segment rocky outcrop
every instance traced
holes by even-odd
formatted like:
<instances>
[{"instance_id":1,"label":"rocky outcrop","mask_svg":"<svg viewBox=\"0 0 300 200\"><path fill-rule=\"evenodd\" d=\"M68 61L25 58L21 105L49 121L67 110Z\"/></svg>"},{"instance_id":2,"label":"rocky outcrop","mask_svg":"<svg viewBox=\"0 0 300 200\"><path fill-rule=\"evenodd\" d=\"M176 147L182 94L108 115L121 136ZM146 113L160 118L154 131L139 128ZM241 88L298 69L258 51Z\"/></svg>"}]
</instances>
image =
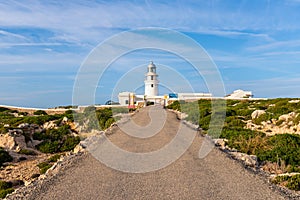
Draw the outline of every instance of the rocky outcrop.
<instances>
[{"instance_id":1,"label":"rocky outcrop","mask_svg":"<svg viewBox=\"0 0 300 200\"><path fill-rule=\"evenodd\" d=\"M0 134L0 146L6 149L11 150L19 151L20 149L27 148L27 146L25 141L25 137L23 135L19 134L20 132L20 130L16 131L15 130L11 130L9 133L5 134Z\"/></svg>"},{"instance_id":2,"label":"rocky outcrop","mask_svg":"<svg viewBox=\"0 0 300 200\"><path fill-rule=\"evenodd\" d=\"M257 118L261 115L267 113L263 110L256 110L252 112L251 117L253 119Z\"/></svg>"},{"instance_id":3,"label":"rocky outcrop","mask_svg":"<svg viewBox=\"0 0 300 200\"><path fill-rule=\"evenodd\" d=\"M42 128L47 130L48 129L53 129L58 127L56 123L54 122L56 121L50 121L45 123L44 123L42 127Z\"/></svg>"},{"instance_id":4,"label":"rocky outcrop","mask_svg":"<svg viewBox=\"0 0 300 200\"><path fill-rule=\"evenodd\" d=\"M281 115L279 118L279 120L286 121L287 122L291 120L297 116L298 115L294 112L290 112L292 113Z\"/></svg>"},{"instance_id":5,"label":"rocky outcrop","mask_svg":"<svg viewBox=\"0 0 300 200\"><path fill-rule=\"evenodd\" d=\"M272 135L289 133L296 134L300 134L300 123L298 122L294 123L294 119L300 115L294 112L293 112L279 116L278 120L276 119L272 119L267 121L263 121L260 125L255 124L250 120L246 121L246 126L245 128L249 129L263 132L267 135Z\"/></svg>"},{"instance_id":6,"label":"rocky outcrop","mask_svg":"<svg viewBox=\"0 0 300 200\"><path fill-rule=\"evenodd\" d=\"M236 159L241 161L247 166L254 167L258 166L257 156L255 155L249 155L244 153L238 152L230 152L228 153Z\"/></svg>"}]
</instances>

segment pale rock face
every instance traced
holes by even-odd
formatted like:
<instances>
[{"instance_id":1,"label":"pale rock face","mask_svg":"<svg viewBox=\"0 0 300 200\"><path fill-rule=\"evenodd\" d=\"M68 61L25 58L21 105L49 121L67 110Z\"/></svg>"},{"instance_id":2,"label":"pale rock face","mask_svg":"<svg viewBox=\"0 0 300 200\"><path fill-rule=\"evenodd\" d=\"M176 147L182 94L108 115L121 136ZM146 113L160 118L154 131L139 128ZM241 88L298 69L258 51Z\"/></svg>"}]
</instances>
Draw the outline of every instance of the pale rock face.
<instances>
[{"instance_id":1,"label":"pale rock face","mask_svg":"<svg viewBox=\"0 0 300 200\"><path fill-rule=\"evenodd\" d=\"M247 165L253 167L257 165L257 157L254 155L249 155L244 153L236 152L230 152L231 156L232 154L236 159L241 160Z\"/></svg>"},{"instance_id":2,"label":"pale rock face","mask_svg":"<svg viewBox=\"0 0 300 200\"><path fill-rule=\"evenodd\" d=\"M81 152L85 152L85 151L84 147L80 144L79 144L74 148L73 152L76 154Z\"/></svg>"},{"instance_id":3,"label":"pale rock face","mask_svg":"<svg viewBox=\"0 0 300 200\"><path fill-rule=\"evenodd\" d=\"M68 122L68 118L66 117L65 116L62 120L63 123L67 123Z\"/></svg>"},{"instance_id":4,"label":"pale rock face","mask_svg":"<svg viewBox=\"0 0 300 200\"><path fill-rule=\"evenodd\" d=\"M27 123L21 123L23 124L19 124L18 127L19 128L27 128L31 126Z\"/></svg>"},{"instance_id":5,"label":"pale rock face","mask_svg":"<svg viewBox=\"0 0 300 200\"><path fill-rule=\"evenodd\" d=\"M215 139L214 141L216 146L218 146L222 149L225 149L226 147L226 142L228 142L228 140L224 139Z\"/></svg>"},{"instance_id":6,"label":"pale rock face","mask_svg":"<svg viewBox=\"0 0 300 200\"><path fill-rule=\"evenodd\" d=\"M57 127L57 125L53 122L55 121L50 121L43 124L43 126L44 129L52 129Z\"/></svg>"},{"instance_id":7,"label":"pale rock face","mask_svg":"<svg viewBox=\"0 0 300 200\"><path fill-rule=\"evenodd\" d=\"M299 103L300 101L300 100L290 100L289 103Z\"/></svg>"},{"instance_id":8,"label":"pale rock face","mask_svg":"<svg viewBox=\"0 0 300 200\"><path fill-rule=\"evenodd\" d=\"M292 113L281 115L279 118L279 120L288 121L295 117L296 115L296 113L294 112L290 112Z\"/></svg>"},{"instance_id":9,"label":"pale rock face","mask_svg":"<svg viewBox=\"0 0 300 200\"><path fill-rule=\"evenodd\" d=\"M254 110L256 111L252 112L251 117L253 119L257 118L261 115L267 113L263 110Z\"/></svg>"},{"instance_id":10,"label":"pale rock face","mask_svg":"<svg viewBox=\"0 0 300 200\"><path fill-rule=\"evenodd\" d=\"M293 120L299 115L297 113L293 112L292 112L288 114L281 115L278 120L274 119L273 119L270 121L265 122L261 122L261 125L257 125L252 122L252 120L250 120L246 121L246 128L249 129L254 130L261 131L265 133L270 136L270 135L283 134L287 133L300 134L300 123L295 125ZM278 121L282 121L281 123L277 124ZM256 115L258 113L255 113L255 117Z\"/></svg>"},{"instance_id":11,"label":"pale rock face","mask_svg":"<svg viewBox=\"0 0 300 200\"><path fill-rule=\"evenodd\" d=\"M8 134L1 134L0 137L0 146L5 148L6 149L14 149L16 148L16 144L13 136L11 136Z\"/></svg>"},{"instance_id":12,"label":"pale rock face","mask_svg":"<svg viewBox=\"0 0 300 200\"><path fill-rule=\"evenodd\" d=\"M0 146L6 149L12 150L16 150L26 148L27 146L25 141L25 137L22 135L17 135L5 134L1 134L0 137Z\"/></svg>"}]
</instances>

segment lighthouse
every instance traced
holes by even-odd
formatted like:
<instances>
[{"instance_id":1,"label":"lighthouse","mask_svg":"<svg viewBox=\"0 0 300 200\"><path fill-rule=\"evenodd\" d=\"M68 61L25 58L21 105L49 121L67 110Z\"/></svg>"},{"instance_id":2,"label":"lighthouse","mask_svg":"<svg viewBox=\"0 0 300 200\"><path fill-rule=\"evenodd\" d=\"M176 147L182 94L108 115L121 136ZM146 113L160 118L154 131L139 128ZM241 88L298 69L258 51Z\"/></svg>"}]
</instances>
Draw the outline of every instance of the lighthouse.
<instances>
[{"instance_id":1,"label":"lighthouse","mask_svg":"<svg viewBox=\"0 0 300 200\"><path fill-rule=\"evenodd\" d=\"M158 96L158 84L159 82L157 78L158 76L156 72L156 68L155 64L151 61L147 68L147 73L145 75L145 82L144 80L145 86L145 93L146 97L151 97Z\"/></svg>"}]
</instances>

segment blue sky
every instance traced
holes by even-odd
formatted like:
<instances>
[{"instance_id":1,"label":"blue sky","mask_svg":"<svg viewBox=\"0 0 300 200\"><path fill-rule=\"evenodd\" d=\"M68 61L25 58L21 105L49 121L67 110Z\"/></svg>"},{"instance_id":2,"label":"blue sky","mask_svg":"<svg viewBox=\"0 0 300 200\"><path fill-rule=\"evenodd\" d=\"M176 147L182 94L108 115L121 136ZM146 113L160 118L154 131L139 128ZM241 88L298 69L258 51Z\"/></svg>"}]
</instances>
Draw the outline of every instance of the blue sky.
<instances>
[{"instance_id":1,"label":"blue sky","mask_svg":"<svg viewBox=\"0 0 300 200\"><path fill-rule=\"evenodd\" d=\"M300 0L289 0L267 1L259 0L237 1L233 0L223 1L214 0L208 1L98 1L31 1L27 0L21 1L0 0L0 104L41 107L49 107L72 104L72 95L74 82L77 73L84 60L97 45L113 35L125 31L143 27L160 27L175 30L185 34L199 43L208 53L216 64L222 76L227 94L236 89L251 90L256 97L300 97ZM95 103L103 103L112 96L118 77L123 77L126 70L115 70L118 66L127 65L126 71L136 69L133 73L142 78L138 79L136 86L128 84L128 90L142 91L144 69L151 59L163 70L164 66L173 68L185 76L191 83L196 92L208 92L200 76L196 77L185 71L181 60L167 53L156 51L142 51L133 53L117 60L103 77L98 86ZM173 86L174 92L186 89ZM161 93L168 92L161 87ZM160 79L166 78L162 72Z\"/></svg>"}]
</instances>

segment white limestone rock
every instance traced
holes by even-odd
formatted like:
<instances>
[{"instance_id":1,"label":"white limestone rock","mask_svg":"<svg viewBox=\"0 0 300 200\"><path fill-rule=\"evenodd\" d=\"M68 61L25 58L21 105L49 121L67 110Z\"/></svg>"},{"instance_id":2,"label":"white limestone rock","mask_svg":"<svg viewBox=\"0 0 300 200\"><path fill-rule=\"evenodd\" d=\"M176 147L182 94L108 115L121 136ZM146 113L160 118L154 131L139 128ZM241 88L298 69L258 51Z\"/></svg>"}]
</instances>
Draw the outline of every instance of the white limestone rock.
<instances>
[{"instance_id":1,"label":"white limestone rock","mask_svg":"<svg viewBox=\"0 0 300 200\"><path fill-rule=\"evenodd\" d=\"M53 122L55 121L50 121L43 124L43 126L44 129L50 129L57 128L57 124L55 123Z\"/></svg>"},{"instance_id":2,"label":"white limestone rock","mask_svg":"<svg viewBox=\"0 0 300 200\"><path fill-rule=\"evenodd\" d=\"M252 112L251 117L253 119L257 118L261 115L267 113L263 110L254 110L256 111Z\"/></svg>"}]
</instances>

